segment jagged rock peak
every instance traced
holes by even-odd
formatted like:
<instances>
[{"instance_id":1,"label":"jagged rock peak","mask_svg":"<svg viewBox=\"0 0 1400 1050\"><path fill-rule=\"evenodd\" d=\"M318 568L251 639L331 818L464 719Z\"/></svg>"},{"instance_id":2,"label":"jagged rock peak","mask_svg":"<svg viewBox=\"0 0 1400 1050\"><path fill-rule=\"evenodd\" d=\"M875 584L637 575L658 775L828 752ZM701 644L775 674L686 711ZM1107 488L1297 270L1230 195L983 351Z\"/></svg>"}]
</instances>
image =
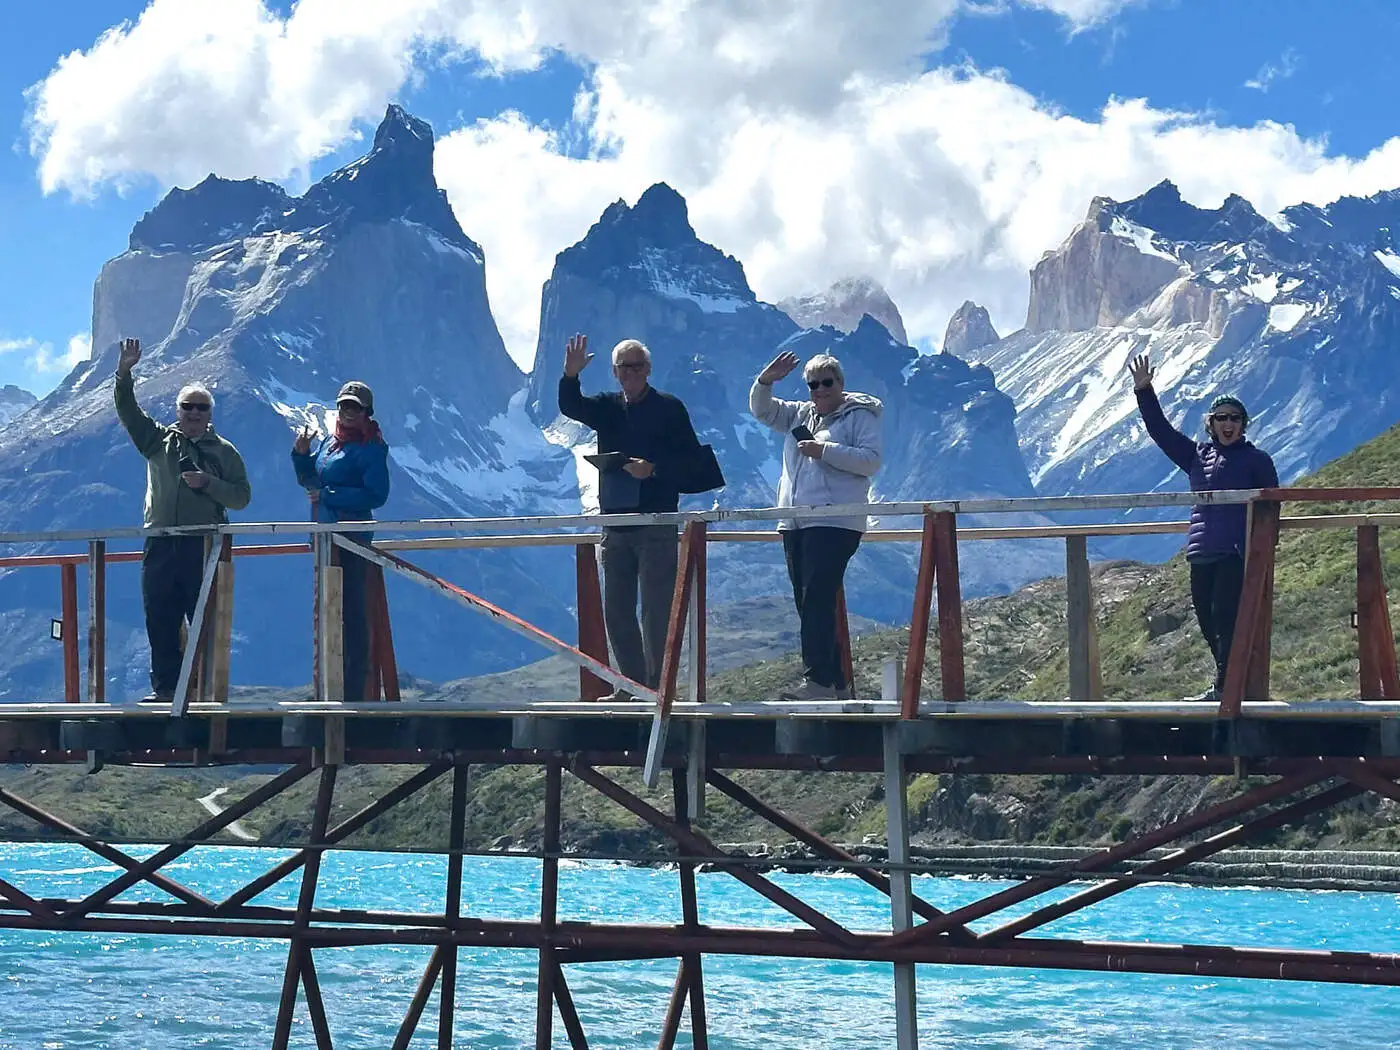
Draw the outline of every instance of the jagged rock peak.
<instances>
[{"instance_id":1,"label":"jagged rock peak","mask_svg":"<svg viewBox=\"0 0 1400 1050\"><path fill-rule=\"evenodd\" d=\"M425 226L480 258L482 250L462 232L442 190L437 187L433 169L434 140L430 124L391 104L377 129L369 153L322 178L300 198L292 198L274 184L256 179L229 181L212 174L192 190L174 189L138 223L131 234L131 248L197 251L245 237L276 231L302 231L337 224L339 229L359 222L379 223L402 219Z\"/></svg>"},{"instance_id":2,"label":"jagged rock peak","mask_svg":"<svg viewBox=\"0 0 1400 1050\"><path fill-rule=\"evenodd\" d=\"M946 329L942 347L943 352L962 357L973 351L1000 341L1000 337L992 324L988 310L968 299L953 314Z\"/></svg>"},{"instance_id":3,"label":"jagged rock peak","mask_svg":"<svg viewBox=\"0 0 1400 1050\"><path fill-rule=\"evenodd\" d=\"M670 246L696 239L696 234L689 221L687 204L683 196L663 181L652 185L642 194L634 206L629 207L624 200L619 199L607 207L583 240L620 236L636 243Z\"/></svg>"},{"instance_id":4,"label":"jagged rock peak","mask_svg":"<svg viewBox=\"0 0 1400 1050\"><path fill-rule=\"evenodd\" d=\"M901 344L908 345L907 333L899 310L883 287L870 276L848 276L838 280L824 291L780 300L776 306L805 329L828 325L847 334L856 330L864 316L868 315L878 321L891 336Z\"/></svg>"},{"instance_id":5,"label":"jagged rock peak","mask_svg":"<svg viewBox=\"0 0 1400 1050\"><path fill-rule=\"evenodd\" d=\"M259 179L230 180L211 174L192 189L174 188L133 227L129 240L130 249L197 249L222 243L248 233L264 223L276 223L292 205L292 200L279 185Z\"/></svg>"}]
</instances>

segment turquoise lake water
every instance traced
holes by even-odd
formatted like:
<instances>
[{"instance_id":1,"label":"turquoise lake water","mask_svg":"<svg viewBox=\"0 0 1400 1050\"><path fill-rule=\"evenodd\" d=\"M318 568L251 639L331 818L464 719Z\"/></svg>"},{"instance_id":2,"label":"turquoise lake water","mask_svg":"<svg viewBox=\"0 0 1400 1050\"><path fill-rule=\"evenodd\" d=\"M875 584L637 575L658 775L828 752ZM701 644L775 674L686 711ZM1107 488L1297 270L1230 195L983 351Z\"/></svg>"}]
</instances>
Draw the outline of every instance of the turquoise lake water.
<instances>
[{"instance_id":1,"label":"turquoise lake water","mask_svg":"<svg viewBox=\"0 0 1400 1050\"><path fill-rule=\"evenodd\" d=\"M919 968L920 1046L1002 1049L1212 1048L1216 1050L1400 1048L1400 989L1291 982L932 966ZM58 934L0 930L0 1050L252 1048L269 1046L286 955L285 941ZM1106 940L1145 940L1400 952L1400 897L1383 894L1151 886L1141 886L1037 932ZM892 1047L894 1042L891 968L881 965L705 957L711 1047L773 1050ZM376 947L317 951L316 962L336 1047L344 1050L388 1048L427 960L429 949ZM677 964L667 961L569 965L565 971L592 1048L631 1050L654 1047ZM533 1047L536 954L521 950L462 951L459 959L456 1047L476 1049ZM332 853L324 865L317 906L440 911L446 862L438 856ZM671 870L566 862L561 867L560 918L605 921L679 922L678 878ZM0 874L35 896L82 895L118 872L79 847L0 843ZM527 919L538 915L539 863L517 858L467 859L463 912L481 917ZM888 929L888 901L851 876L776 874L773 880L855 929ZM287 851L202 846L165 870L174 878L217 899L271 866ZM791 927L795 921L725 874L698 876L702 923ZM919 877L916 892L945 910L989 893L1002 883ZM295 876L258 898L260 903L293 903L300 881ZM304 1007L299 1009L292 1046L315 1046ZM435 1046L435 998L413 1046ZM122 899L164 899L159 891L142 888ZM555 1047L569 1046L556 1020Z\"/></svg>"}]
</instances>

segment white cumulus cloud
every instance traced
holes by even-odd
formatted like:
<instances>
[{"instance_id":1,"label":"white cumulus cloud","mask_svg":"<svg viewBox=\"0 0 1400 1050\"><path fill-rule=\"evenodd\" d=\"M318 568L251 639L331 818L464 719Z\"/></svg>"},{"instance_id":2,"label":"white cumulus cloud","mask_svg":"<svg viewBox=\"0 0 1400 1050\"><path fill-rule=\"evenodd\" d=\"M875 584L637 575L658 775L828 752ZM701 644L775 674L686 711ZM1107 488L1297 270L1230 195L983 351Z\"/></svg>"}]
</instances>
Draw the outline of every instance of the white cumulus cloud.
<instances>
[{"instance_id":1,"label":"white cumulus cloud","mask_svg":"<svg viewBox=\"0 0 1400 1050\"><path fill-rule=\"evenodd\" d=\"M80 362L88 360L91 355L91 345L89 333L84 332L71 335L64 348L56 348L52 342L38 340L32 337L12 338L0 338L0 354L21 354L26 368L40 376L51 376L55 374L65 374Z\"/></svg>"},{"instance_id":2,"label":"white cumulus cloud","mask_svg":"<svg viewBox=\"0 0 1400 1050\"><path fill-rule=\"evenodd\" d=\"M1303 199L1319 203L1400 185L1400 138L1360 158L1337 157L1283 123L1225 126L1205 115L1165 111L1144 100L1111 99L1089 120L1068 115L1010 83L1003 74L971 65L927 67L958 12L1007 5L969 0L714 0L709 3L626 0L582 5L569 0L301 0L282 18L256 0L154 0L136 22L114 28L90 49L65 56L31 94L31 144L44 188L82 194L143 177L190 185L209 171L286 179L358 133L406 83L436 62L474 62L493 72L529 72L551 54L563 54L585 72L572 123L564 129L533 124L516 111L439 132L437 173L463 226L486 250L491 305L514 356L528 366L538 323L539 293L556 253L578 238L614 198L633 200L650 182L666 180L686 196L699 235L741 259L758 294L768 300L812 290L848 274L871 274L889 288L914 337L936 342L951 311L966 297L987 305L1001 331L1018 328L1024 317L1028 269L1080 219L1092 195L1131 196L1168 176L1202 206L1239 191L1266 213ZM1071 31L1101 24L1132 0L1018 0L1057 13Z\"/></svg>"}]
</instances>

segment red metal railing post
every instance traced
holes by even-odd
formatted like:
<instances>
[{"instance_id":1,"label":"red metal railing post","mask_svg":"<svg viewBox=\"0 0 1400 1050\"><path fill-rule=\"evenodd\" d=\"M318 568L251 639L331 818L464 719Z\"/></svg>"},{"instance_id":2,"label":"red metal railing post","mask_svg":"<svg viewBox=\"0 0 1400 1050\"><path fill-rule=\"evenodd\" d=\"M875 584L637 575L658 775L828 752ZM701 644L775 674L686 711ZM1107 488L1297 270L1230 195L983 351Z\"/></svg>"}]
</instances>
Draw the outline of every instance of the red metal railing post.
<instances>
[{"instance_id":1,"label":"red metal railing post","mask_svg":"<svg viewBox=\"0 0 1400 1050\"><path fill-rule=\"evenodd\" d=\"M934 548L940 647L940 666L944 701L966 701L964 645L955 513L941 512L934 515L935 543Z\"/></svg>"},{"instance_id":2,"label":"red metal railing post","mask_svg":"<svg viewBox=\"0 0 1400 1050\"><path fill-rule=\"evenodd\" d=\"M61 567L61 625L64 677L64 697L66 702L77 703L80 699L80 686L76 564L64 563Z\"/></svg>"},{"instance_id":3,"label":"red metal railing post","mask_svg":"<svg viewBox=\"0 0 1400 1050\"><path fill-rule=\"evenodd\" d=\"M576 573L578 633L578 646L581 651L604 664L610 663L602 601L596 546L588 542L576 545ZM581 666L579 670L580 696L581 700L596 700L612 691L609 684Z\"/></svg>"},{"instance_id":4,"label":"red metal railing post","mask_svg":"<svg viewBox=\"0 0 1400 1050\"><path fill-rule=\"evenodd\" d=\"M935 564L936 526L934 512L925 511L919 561L911 617L907 657L901 699L901 717L908 719L917 718L923 671L925 662L934 582Z\"/></svg>"},{"instance_id":5,"label":"red metal railing post","mask_svg":"<svg viewBox=\"0 0 1400 1050\"><path fill-rule=\"evenodd\" d=\"M1357 638L1360 673L1360 694L1362 699L1400 699L1400 676L1397 672L1396 652L1380 551L1378 526L1373 524L1357 526Z\"/></svg>"},{"instance_id":6,"label":"red metal railing post","mask_svg":"<svg viewBox=\"0 0 1400 1050\"><path fill-rule=\"evenodd\" d=\"M836 604L836 631L843 676L848 691L854 696L854 670L848 611L845 597L844 584L838 589Z\"/></svg>"},{"instance_id":7,"label":"red metal railing post","mask_svg":"<svg viewBox=\"0 0 1400 1050\"><path fill-rule=\"evenodd\" d=\"M1245 572L1240 603L1219 711L1222 718L1238 717L1243 699L1267 699L1268 694L1271 645L1273 578L1276 545L1279 533L1280 505L1277 501L1259 500L1252 504L1247 545Z\"/></svg>"},{"instance_id":8,"label":"red metal railing post","mask_svg":"<svg viewBox=\"0 0 1400 1050\"><path fill-rule=\"evenodd\" d=\"M366 613L370 630L370 672L366 682L367 699L394 702L401 700L385 579L382 567L376 563L366 561Z\"/></svg>"}]
</instances>

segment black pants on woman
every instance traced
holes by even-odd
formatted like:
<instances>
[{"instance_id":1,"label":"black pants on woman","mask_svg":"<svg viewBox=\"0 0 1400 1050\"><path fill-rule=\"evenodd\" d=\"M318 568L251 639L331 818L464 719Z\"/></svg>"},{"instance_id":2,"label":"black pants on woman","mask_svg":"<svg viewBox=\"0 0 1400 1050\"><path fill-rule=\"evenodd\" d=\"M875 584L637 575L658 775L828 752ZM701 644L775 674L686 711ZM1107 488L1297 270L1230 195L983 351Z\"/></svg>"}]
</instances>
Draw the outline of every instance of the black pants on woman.
<instances>
[{"instance_id":1,"label":"black pants on woman","mask_svg":"<svg viewBox=\"0 0 1400 1050\"><path fill-rule=\"evenodd\" d=\"M847 687L837 642L836 601L847 564L859 545L863 533L852 529L818 526L790 530L782 532L786 562L801 627L801 651L804 668L804 678L818 685L839 689Z\"/></svg>"},{"instance_id":2,"label":"black pants on woman","mask_svg":"<svg viewBox=\"0 0 1400 1050\"><path fill-rule=\"evenodd\" d=\"M1199 625L1216 663L1215 689L1223 689L1242 590L1244 571L1244 559L1235 553L1218 558L1190 562L1190 580L1192 601Z\"/></svg>"}]
</instances>

